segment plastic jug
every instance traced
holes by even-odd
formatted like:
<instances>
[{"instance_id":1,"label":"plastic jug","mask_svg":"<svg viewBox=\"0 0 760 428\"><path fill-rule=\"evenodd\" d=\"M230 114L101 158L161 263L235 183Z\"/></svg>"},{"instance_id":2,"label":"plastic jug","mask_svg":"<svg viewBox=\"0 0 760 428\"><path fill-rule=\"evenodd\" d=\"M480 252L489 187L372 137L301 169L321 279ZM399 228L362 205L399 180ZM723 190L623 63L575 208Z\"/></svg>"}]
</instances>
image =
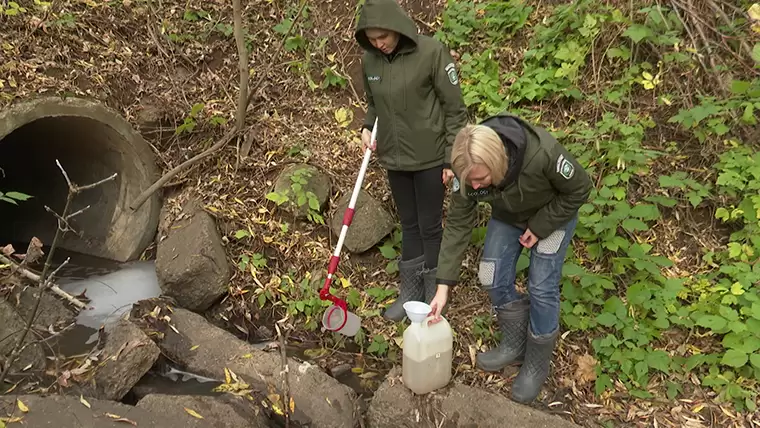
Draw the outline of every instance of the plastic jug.
<instances>
[{"instance_id":1,"label":"plastic jug","mask_svg":"<svg viewBox=\"0 0 760 428\"><path fill-rule=\"evenodd\" d=\"M427 324L433 317L427 317L432 308L426 303L417 301L408 301L403 306L411 323L405 330L403 336L403 350L402 377L404 385L416 394L426 394L447 385L452 377L453 334L449 323L444 319L435 324Z\"/></svg>"}]
</instances>

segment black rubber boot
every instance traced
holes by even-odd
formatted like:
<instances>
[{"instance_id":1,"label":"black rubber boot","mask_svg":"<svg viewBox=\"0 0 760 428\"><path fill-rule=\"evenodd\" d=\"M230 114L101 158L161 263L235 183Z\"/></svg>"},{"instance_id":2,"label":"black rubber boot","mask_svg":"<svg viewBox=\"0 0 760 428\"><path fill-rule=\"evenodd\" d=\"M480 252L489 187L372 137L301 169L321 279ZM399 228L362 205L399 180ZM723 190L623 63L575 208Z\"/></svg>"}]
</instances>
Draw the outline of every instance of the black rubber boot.
<instances>
[{"instance_id":1,"label":"black rubber boot","mask_svg":"<svg viewBox=\"0 0 760 428\"><path fill-rule=\"evenodd\" d=\"M555 332L549 335L538 337L529 332L527 339L525 361L521 367L519 373L512 386L512 399L517 402L524 404L529 404L537 397L544 383L548 376L554 347L559 333L559 328Z\"/></svg>"},{"instance_id":2,"label":"black rubber boot","mask_svg":"<svg viewBox=\"0 0 760 428\"><path fill-rule=\"evenodd\" d=\"M398 262L400 279L399 288L399 295L392 305L385 310L383 316L387 319L394 321L401 321L406 315L403 304L408 301L423 301L424 296L422 272L424 265L424 255L411 260L402 260Z\"/></svg>"},{"instance_id":3,"label":"black rubber boot","mask_svg":"<svg viewBox=\"0 0 760 428\"><path fill-rule=\"evenodd\" d=\"M526 338L529 326L529 299L521 299L496 308L496 314L502 336L499 346L488 351L480 353L476 356L477 366L485 371L496 372L511 364L522 361L526 351Z\"/></svg>"},{"instance_id":4,"label":"black rubber boot","mask_svg":"<svg viewBox=\"0 0 760 428\"><path fill-rule=\"evenodd\" d=\"M437 291L437 285L436 280L437 268L432 268L434 269L429 269L423 272L423 279L425 298L424 302L429 304L435 296ZM449 305L448 300L441 313L444 316Z\"/></svg>"}]
</instances>

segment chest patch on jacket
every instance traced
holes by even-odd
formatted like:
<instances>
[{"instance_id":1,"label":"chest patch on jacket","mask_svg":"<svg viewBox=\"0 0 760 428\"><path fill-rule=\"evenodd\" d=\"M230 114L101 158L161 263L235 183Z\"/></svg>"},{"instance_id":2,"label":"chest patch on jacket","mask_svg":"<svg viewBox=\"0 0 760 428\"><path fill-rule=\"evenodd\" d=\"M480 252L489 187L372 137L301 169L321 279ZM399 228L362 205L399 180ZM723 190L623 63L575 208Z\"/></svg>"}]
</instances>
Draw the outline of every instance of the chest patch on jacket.
<instances>
[{"instance_id":1,"label":"chest patch on jacket","mask_svg":"<svg viewBox=\"0 0 760 428\"><path fill-rule=\"evenodd\" d=\"M381 81L381 76L377 75L370 75L372 76L367 76L367 80L370 82L377 82Z\"/></svg>"},{"instance_id":2,"label":"chest patch on jacket","mask_svg":"<svg viewBox=\"0 0 760 428\"><path fill-rule=\"evenodd\" d=\"M574 167L571 162L564 157L561 153L557 160L556 167L556 171L564 178L569 180L574 174Z\"/></svg>"},{"instance_id":3,"label":"chest patch on jacket","mask_svg":"<svg viewBox=\"0 0 760 428\"><path fill-rule=\"evenodd\" d=\"M452 85L457 85L459 81L456 69L454 63L450 63L445 66L445 70L449 80Z\"/></svg>"}]
</instances>

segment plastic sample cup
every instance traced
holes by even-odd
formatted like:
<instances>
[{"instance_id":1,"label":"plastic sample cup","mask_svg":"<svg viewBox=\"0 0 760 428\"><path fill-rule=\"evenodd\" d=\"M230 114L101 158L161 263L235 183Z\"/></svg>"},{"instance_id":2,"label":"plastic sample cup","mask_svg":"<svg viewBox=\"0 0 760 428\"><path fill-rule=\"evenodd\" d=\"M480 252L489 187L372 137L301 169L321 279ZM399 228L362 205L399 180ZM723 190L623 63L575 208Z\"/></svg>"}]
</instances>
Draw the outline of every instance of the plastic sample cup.
<instances>
[{"instance_id":1,"label":"plastic sample cup","mask_svg":"<svg viewBox=\"0 0 760 428\"><path fill-rule=\"evenodd\" d=\"M335 305L331 305L323 314L322 323L324 327L328 330L337 332L347 336L352 337L357 333L361 325L361 319L353 313L349 311L345 311L341 308ZM345 325L344 322L344 316L345 320Z\"/></svg>"}]
</instances>

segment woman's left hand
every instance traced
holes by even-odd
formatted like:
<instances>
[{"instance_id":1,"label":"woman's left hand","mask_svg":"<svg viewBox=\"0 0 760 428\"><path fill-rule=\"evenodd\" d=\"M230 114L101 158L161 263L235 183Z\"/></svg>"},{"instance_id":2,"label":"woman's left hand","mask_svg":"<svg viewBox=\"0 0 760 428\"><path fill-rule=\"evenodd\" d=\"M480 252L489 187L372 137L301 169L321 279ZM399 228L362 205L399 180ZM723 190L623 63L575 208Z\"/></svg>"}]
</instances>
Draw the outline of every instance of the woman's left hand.
<instances>
[{"instance_id":1,"label":"woman's left hand","mask_svg":"<svg viewBox=\"0 0 760 428\"><path fill-rule=\"evenodd\" d=\"M442 181L444 185L449 183L448 182L454 177L454 174L452 170L447 168L444 168L442 174Z\"/></svg>"}]
</instances>

